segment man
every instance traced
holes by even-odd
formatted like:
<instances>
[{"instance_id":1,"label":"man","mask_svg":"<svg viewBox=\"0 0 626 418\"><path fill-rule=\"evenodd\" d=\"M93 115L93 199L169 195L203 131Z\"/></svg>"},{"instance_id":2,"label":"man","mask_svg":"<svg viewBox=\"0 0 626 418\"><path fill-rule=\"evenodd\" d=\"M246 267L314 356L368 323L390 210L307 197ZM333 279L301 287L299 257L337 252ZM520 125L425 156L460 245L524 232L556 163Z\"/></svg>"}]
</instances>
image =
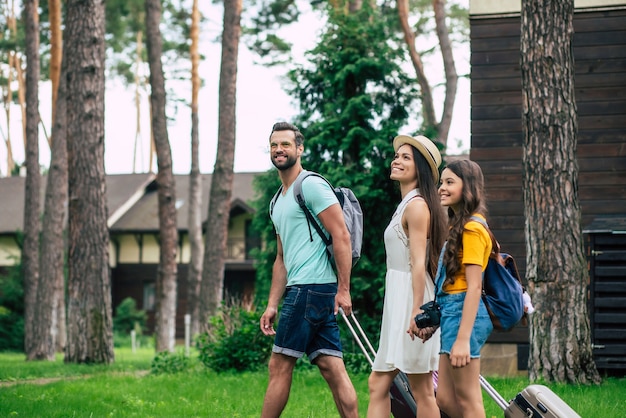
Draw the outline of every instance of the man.
<instances>
[{"instance_id":1,"label":"man","mask_svg":"<svg viewBox=\"0 0 626 418\"><path fill-rule=\"evenodd\" d=\"M332 238L337 275L333 270L323 242L316 232L310 233L305 214L299 206L290 187L302 171L301 156L304 149L304 137L296 126L284 122L274 124L270 138L270 152L272 162L277 169L282 183L282 192L274 204L271 215L277 234L277 253L273 268L273 276L267 308L260 320L260 326L263 333L269 336L275 335L273 350L269 363L269 381L263 405L262 418L279 417L288 401L295 361L306 353L311 362L317 366L329 386L341 417L358 417L357 396L344 365L336 316L340 307L347 315L351 315L350 278L352 261L350 237L344 221L341 207L333 191L325 181L316 176L307 177L302 184L302 192L310 209ZM278 305L284 293L285 298L277 330L274 329Z\"/></svg>"}]
</instances>

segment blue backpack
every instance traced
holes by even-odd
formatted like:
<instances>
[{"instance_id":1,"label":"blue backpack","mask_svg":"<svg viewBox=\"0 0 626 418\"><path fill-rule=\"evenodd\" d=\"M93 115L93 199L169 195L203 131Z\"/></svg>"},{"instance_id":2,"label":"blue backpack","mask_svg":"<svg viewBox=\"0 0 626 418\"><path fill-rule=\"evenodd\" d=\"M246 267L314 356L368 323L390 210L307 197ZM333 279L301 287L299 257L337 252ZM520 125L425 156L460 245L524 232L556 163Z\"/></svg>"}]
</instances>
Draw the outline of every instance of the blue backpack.
<instances>
[{"instance_id":1,"label":"blue backpack","mask_svg":"<svg viewBox=\"0 0 626 418\"><path fill-rule=\"evenodd\" d=\"M334 266L334 252L332 246L332 237L326 235L323 231L319 222L309 209L306 204L305 198L302 192L302 183L305 178L311 176L316 176L321 178L326 181L334 192L342 208L345 223L351 238L352 256L352 267L356 264L360 258L362 245L363 227L363 215L360 203L351 189L343 187L333 187L329 181L321 175L311 171L303 170L296 179L293 185L293 191L294 197L307 218L307 222L309 226L310 241L314 241L310 227L312 225L325 244L329 258ZM282 191L282 184L275 194L271 201L270 208L270 216L276 201Z\"/></svg>"},{"instance_id":2,"label":"blue backpack","mask_svg":"<svg viewBox=\"0 0 626 418\"><path fill-rule=\"evenodd\" d=\"M512 256L505 253L495 253L494 251L489 259L487 267L483 274L483 293L482 297L491 318L494 329L501 331L507 331L511 329L523 318L524 314L523 288L517 267ZM495 244L499 246L488 226L484 220L478 217L473 216L469 219L480 223L485 227ZM496 254L500 257L500 262L495 258Z\"/></svg>"}]
</instances>

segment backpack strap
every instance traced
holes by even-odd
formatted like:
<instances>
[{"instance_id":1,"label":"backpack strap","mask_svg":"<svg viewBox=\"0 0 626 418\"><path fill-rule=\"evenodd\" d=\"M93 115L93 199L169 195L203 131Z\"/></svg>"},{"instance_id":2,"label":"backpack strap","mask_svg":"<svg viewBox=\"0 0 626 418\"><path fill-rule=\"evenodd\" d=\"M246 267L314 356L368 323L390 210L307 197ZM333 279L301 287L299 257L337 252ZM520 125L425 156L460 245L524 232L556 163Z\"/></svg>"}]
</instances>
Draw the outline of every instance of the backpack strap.
<instances>
[{"instance_id":1,"label":"backpack strap","mask_svg":"<svg viewBox=\"0 0 626 418\"><path fill-rule=\"evenodd\" d=\"M276 203L279 197L281 192L282 192L283 188L282 184L281 184L276 192L270 202L270 210L269 208L270 218L273 213L273 210Z\"/></svg>"},{"instance_id":2,"label":"backpack strap","mask_svg":"<svg viewBox=\"0 0 626 418\"><path fill-rule=\"evenodd\" d=\"M293 185L294 198L306 216L310 235L310 241L313 241L311 226L311 224L326 246L329 246L332 242L332 237L326 236L318 222L307 206L302 189L302 183L304 179L310 176L316 176L323 179L330 187L332 191L333 187L325 177L315 172L303 170L296 179Z\"/></svg>"},{"instance_id":3,"label":"backpack strap","mask_svg":"<svg viewBox=\"0 0 626 418\"><path fill-rule=\"evenodd\" d=\"M472 216L471 215L470 220L480 223L485 228L489 235L492 240L492 253L498 254L500 251L500 245L491 231L486 221L481 218L477 216Z\"/></svg>"}]
</instances>

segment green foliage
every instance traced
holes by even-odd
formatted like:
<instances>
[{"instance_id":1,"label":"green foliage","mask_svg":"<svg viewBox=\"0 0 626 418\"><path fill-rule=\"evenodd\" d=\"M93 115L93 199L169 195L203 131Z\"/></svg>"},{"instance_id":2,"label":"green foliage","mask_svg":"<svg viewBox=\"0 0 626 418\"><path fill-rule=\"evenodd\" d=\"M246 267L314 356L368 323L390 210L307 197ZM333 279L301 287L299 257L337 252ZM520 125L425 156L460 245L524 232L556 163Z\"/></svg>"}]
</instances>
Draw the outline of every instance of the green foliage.
<instances>
[{"instance_id":1,"label":"green foliage","mask_svg":"<svg viewBox=\"0 0 626 418\"><path fill-rule=\"evenodd\" d=\"M137 335L141 335L145 326L147 316L144 310L137 310L135 298L127 297L118 305L115 311L115 316L113 319L113 327L115 332L126 334L130 333L133 329L137 331Z\"/></svg>"},{"instance_id":2,"label":"green foliage","mask_svg":"<svg viewBox=\"0 0 626 418\"><path fill-rule=\"evenodd\" d=\"M265 245L261 250L254 250L252 255L255 257L257 270L256 277L255 291L257 300L260 302L266 301L268 296L271 283L273 262L275 258L277 249L276 234L273 226L269 218L269 204L271 199L281 184L276 170L272 169L265 173L255 177L253 181L253 187L258 197L250 203L255 208L255 212L252 222L252 226L260 235L262 241Z\"/></svg>"},{"instance_id":3,"label":"green foliage","mask_svg":"<svg viewBox=\"0 0 626 418\"><path fill-rule=\"evenodd\" d=\"M384 293L385 253L382 243L383 233L400 198L399 190L389 178L389 168L393 155L392 138L399 133L410 133L406 127L411 115L414 119L419 113L415 82L403 69L404 62L403 41L393 32L398 16L388 17L381 10L371 10L365 2L362 11L352 14L331 14L319 44L307 54L308 64L294 68L289 74L292 95L298 99L301 111L294 121L305 135L305 152L301 159L305 168L323 173L335 186L347 186L353 189L363 208L365 225L362 257L353 270L351 284L353 304L368 335L377 340ZM266 247L258 253L257 286L259 299L266 297L271 281L271 269L276 249L275 234L268 215L268 204L279 184L276 172L272 170L258 178L254 185L258 198L252 204L257 210L253 224L263 237ZM350 344L351 336L341 338L348 351L359 352Z\"/></svg>"},{"instance_id":4,"label":"green foliage","mask_svg":"<svg viewBox=\"0 0 626 418\"><path fill-rule=\"evenodd\" d=\"M187 357L183 351L179 350L173 353L168 351L158 352L152 361L150 369L151 374L157 375L160 374L170 374L179 373L188 370L191 364L189 357Z\"/></svg>"},{"instance_id":5,"label":"green foliage","mask_svg":"<svg viewBox=\"0 0 626 418\"><path fill-rule=\"evenodd\" d=\"M250 17L249 21L244 20L242 28L242 39L246 44L250 50L258 54L267 66L282 64L290 60L289 53L291 51L292 43L282 38L279 34L280 30L284 27L297 22L300 12L295 1L291 0L272 0L268 1L264 0L257 2L253 0L251 5L253 12L248 14Z\"/></svg>"},{"instance_id":6,"label":"green foliage","mask_svg":"<svg viewBox=\"0 0 626 418\"><path fill-rule=\"evenodd\" d=\"M0 275L0 350L14 350L23 351L24 331L24 315L23 294L21 264L17 264L9 267L6 274Z\"/></svg>"},{"instance_id":7,"label":"green foliage","mask_svg":"<svg viewBox=\"0 0 626 418\"><path fill-rule=\"evenodd\" d=\"M196 346L199 351L199 359L207 367L217 372L223 372L231 370L238 371L244 371L255 370L266 366L270 355L273 339L266 336L262 333L259 327L260 318L263 311L259 309L249 311L239 304L235 304L228 306L223 305L219 313L209 319L209 331L199 335L196 341Z\"/></svg>"},{"instance_id":8,"label":"green foliage","mask_svg":"<svg viewBox=\"0 0 626 418\"><path fill-rule=\"evenodd\" d=\"M153 352L132 353L127 350L115 350L116 362L110 365L88 365L64 364L60 354L55 362L27 362L22 354L0 353L0 381L7 385L0 390L0 403L3 416L30 417L92 416L97 417L190 417L195 416L222 417L258 417L268 381L267 371L216 374L210 371L154 375L139 377L136 371L149 369ZM623 417L626 395L626 378L606 378L601 385L546 385L583 417ZM337 411L327 384L316 369L297 368L294 372L292 390L283 417L337 417ZM507 400L530 383L527 377L504 378L488 376L489 381ZM364 416L369 402L367 380L369 373L350 374L357 394L360 416ZM486 394L483 399L487 417L500 417L504 414ZM37 377L52 378L52 382L44 385L23 381Z\"/></svg>"},{"instance_id":9,"label":"green foliage","mask_svg":"<svg viewBox=\"0 0 626 418\"><path fill-rule=\"evenodd\" d=\"M134 84L136 75L148 74L145 21L145 2L141 0L106 0L107 66L112 75L119 77L127 85ZM190 76L189 49L189 39L191 20L191 0L164 0L161 5L162 11L161 28L163 54L161 58L166 80L174 82L178 80L189 80ZM168 83L167 87L168 105L174 104L180 97L175 86ZM137 50L141 50L140 61L140 69L136 68ZM141 45L137 44L139 32L142 34ZM147 80L138 80L142 85ZM201 24L205 21L201 17Z\"/></svg>"},{"instance_id":10,"label":"green foliage","mask_svg":"<svg viewBox=\"0 0 626 418\"><path fill-rule=\"evenodd\" d=\"M391 139L406 127L410 114L418 115L415 83L402 69L404 55L400 41L394 42L394 34L388 18L380 10L372 10L364 4L363 10L354 14L331 14L326 30L320 42L308 55L311 66L298 68L289 73L294 86L293 94L298 94L302 111L296 121L306 137L303 163L310 169L323 173L335 186L351 186L361 203L365 219L363 255L353 271L351 285L354 307L364 313L362 317L375 318L375 324L380 316L384 292L385 256L382 240L384 230L400 198L399 192L389 177L389 167L393 154ZM364 324L370 335L378 335L378 329Z\"/></svg>"}]
</instances>

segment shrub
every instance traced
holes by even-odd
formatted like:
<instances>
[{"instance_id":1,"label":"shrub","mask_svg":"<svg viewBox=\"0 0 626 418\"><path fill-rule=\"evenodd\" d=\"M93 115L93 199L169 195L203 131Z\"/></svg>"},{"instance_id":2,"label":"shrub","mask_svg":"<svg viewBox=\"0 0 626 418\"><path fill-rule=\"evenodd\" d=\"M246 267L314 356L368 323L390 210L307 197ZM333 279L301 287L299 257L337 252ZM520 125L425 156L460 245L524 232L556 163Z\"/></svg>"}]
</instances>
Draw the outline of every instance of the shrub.
<instances>
[{"instance_id":1,"label":"shrub","mask_svg":"<svg viewBox=\"0 0 626 418\"><path fill-rule=\"evenodd\" d=\"M12 350L23 351L24 347L23 343L24 339L24 319L23 292L21 276L21 264L16 264L8 269L6 275L0 275L0 350Z\"/></svg>"},{"instance_id":2,"label":"shrub","mask_svg":"<svg viewBox=\"0 0 626 418\"><path fill-rule=\"evenodd\" d=\"M217 372L232 370L239 371L251 371L266 367L271 351L273 340L262 333L259 327L260 318L264 312L258 309L247 310L239 302L228 306L224 305L218 314L210 318L208 326L208 332L200 334L196 340L196 346L199 351L199 359L207 367Z\"/></svg>"},{"instance_id":3,"label":"shrub","mask_svg":"<svg viewBox=\"0 0 626 418\"><path fill-rule=\"evenodd\" d=\"M115 311L115 315L113 322L114 331L124 334L129 334L131 330L136 330L138 335L142 335L146 320L146 315L145 311L137 309L135 300L131 297L127 297L118 305Z\"/></svg>"},{"instance_id":4,"label":"shrub","mask_svg":"<svg viewBox=\"0 0 626 418\"><path fill-rule=\"evenodd\" d=\"M180 350L174 353L167 351L159 352L152 361L151 366L151 374L171 374L183 372L190 367L190 359Z\"/></svg>"}]
</instances>

